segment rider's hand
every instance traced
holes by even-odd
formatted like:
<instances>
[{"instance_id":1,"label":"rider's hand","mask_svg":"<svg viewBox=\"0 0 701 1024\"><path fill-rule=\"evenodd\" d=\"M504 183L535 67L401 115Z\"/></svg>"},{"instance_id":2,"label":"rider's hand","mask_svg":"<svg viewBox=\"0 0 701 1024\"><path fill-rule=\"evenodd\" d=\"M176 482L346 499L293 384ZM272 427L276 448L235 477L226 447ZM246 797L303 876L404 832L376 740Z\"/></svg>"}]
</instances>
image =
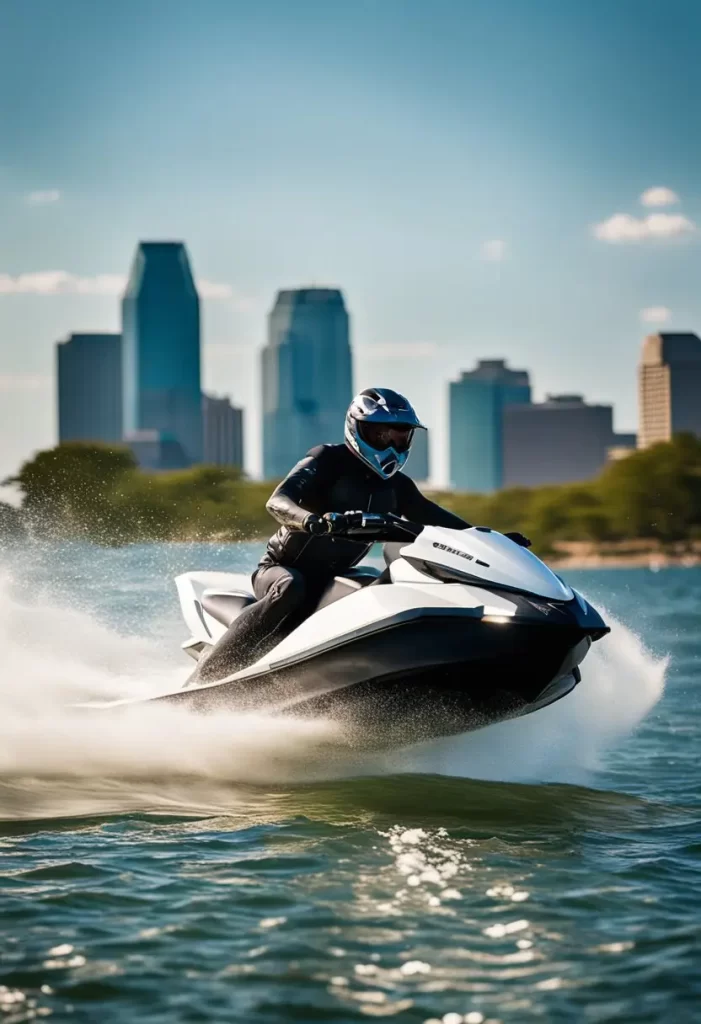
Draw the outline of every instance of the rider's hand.
<instances>
[{"instance_id":1,"label":"rider's hand","mask_svg":"<svg viewBox=\"0 0 701 1024\"><path fill-rule=\"evenodd\" d=\"M531 540L519 532L514 531L505 533L505 536L520 546L527 548L531 547Z\"/></svg>"},{"instance_id":2,"label":"rider's hand","mask_svg":"<svg viewBox=\"0 0 701 1024\"><path fill-rule=\"evenodd\" d=\"M334 512L329 512L323 515L323 521L326 526L326 532L329 534L338 534L345 533L348 527L348 518L346 514Z\"/></svg>"},{"instance_id":3,"label":"rider's hand","mask_svg":"<svg viewBox=\"0 0 701 1024\"><path fill-rule=\"evenodd\" d=\"M309 513L305 518L303 524L304 531L314 535L322 535L328 533L329 531L328 525L325 519L314 513Z\"/></svg>"}]
</instances>

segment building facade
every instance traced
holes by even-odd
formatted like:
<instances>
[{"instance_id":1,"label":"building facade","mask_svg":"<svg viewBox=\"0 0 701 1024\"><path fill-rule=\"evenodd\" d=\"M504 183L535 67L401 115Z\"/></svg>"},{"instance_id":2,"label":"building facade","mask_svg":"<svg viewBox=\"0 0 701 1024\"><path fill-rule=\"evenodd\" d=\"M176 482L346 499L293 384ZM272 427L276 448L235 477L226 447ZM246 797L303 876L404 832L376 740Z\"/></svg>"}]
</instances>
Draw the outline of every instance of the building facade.
<instances>
[{"instance_id":1,"label":"building facade","mask_svg":"<svg viewBox=\"0 0 701 1024\"><path fill-rule=\"evenodd\" d=\"M701 437L701 339L693 333L663 333L649 336L644 340L638 372L639 400L639 418L638 447L645 448L656 443L668 441L676 434L687 431Z\"/></svg>"},{"instance_id":2,"label":"building facade","mask_svg":"<svg viewBox=\"0 0 701 1024\"><path fill-rule=\"evenodd\" d=\"M612 406L603 405L587 405L579 395L548 396L544 403L508 406L504 413L504 487L520 486L532 487L550 484L554 485L588 480L598 476L608 460L608 451L614 442Z\"/></svg>"},{"instance_id":3,"label":"building facade","mask_svg":"<svg viewBox=\"0 0 701 1024\"><path fill-rule=\"evenodd\" d=\"M479 361L476 369L462 374L460 380L450 383L449 404L450 483L457 490L490 493L499 489L503 483L503 418L505 407L517 403L530 403L531 390L527 371L509 369L504 360Z\"/></svg>"},{"instance_id":4,"label":"building facade","mask_svg":"<svg viewBox=\"0 0 701 1024\"><path fill-rule=\"evenodd\" d=\"M122 342L120 334L99 334L77 333L56 345L56 367L59 444L70 441L122 442L122 387L121 358Z\"/></svg>"},{"instance_id":5,"label":"building facade","mask_svg":"<svg viewBox=\"0 0 701 1024\"><path fill-rule=\"evenodd\" d=\"M142 430L129 433L125 438L125 443L131 450L140 468L147 471L176 471L188 467L187 459L181 445L172 435L156 430Z\"/></svg>"},{"instance_id":6,"label":"building facade","mask_svg":"<svg viewBox=\"0 0 701 1024\"><path fill-rule=\"evenodd\" d=\"M349 333L349 319L342 294L338 289L312 288L280 291L270 314L268 340L262 354L263 472L266 479L281 478L312 447L319 444L340 442L343 438L345 412L352 398L352 362Z\"/></svg>"},{"instance_id":7,"label":"building facade","mask_svg":"<svg viewBox=\"0 0 701 1024\"><path fill-rule=\"evenodd\" d=\"M127 438L146 432L157 432L164 444L180 446L184 466L202 462L202 404L200 380L200 315L199 300L185 246L178 242L141 242L138 247L122 304L123 330L123 429Z\"/></svg>"},{"instance_id":8,"label":"building facade","mask_svg":"<svg viewBox=\"0 0 701 1024\"><path fill-rule=\"evenodd\" d=\"M239 408L233 407L228 397L219 398L203 394L203 454L204 462L211 465L227 466L243 469L243 411Z\"/></svg>"},{"instance_id":9,"label":"building facade","mask_svg":"<svg viewBox=\"0 0 701 1024\"><path fill-rule=\"evenodd\" d=\"M615 433L607 452L608 461L618 461L627 457L635 451L637 447L637 434L633 433Z\"/></svg>"}]
</instances>

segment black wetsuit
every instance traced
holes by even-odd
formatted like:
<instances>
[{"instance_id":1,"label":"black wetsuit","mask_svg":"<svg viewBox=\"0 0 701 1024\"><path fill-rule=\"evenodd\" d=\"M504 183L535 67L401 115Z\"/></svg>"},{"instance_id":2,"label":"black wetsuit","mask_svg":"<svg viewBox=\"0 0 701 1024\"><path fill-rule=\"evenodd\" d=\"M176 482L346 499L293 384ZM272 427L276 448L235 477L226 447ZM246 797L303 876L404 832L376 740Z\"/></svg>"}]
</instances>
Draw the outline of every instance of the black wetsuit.
<instances>
[{"instance_id":1,"label":"black wetsuit","mask_svg":"<svg viewBox=\"0 0 701 1024\"><path fill-rule=\"evenodd\" d=\"M470 524L423 496L413 481L400 472L388 479L380 478L343 444L316 446L299 462L273 492L266 507L281 526L268 543L267 550L253 576L253 586L257 601L242 612L200 667L198 674L203 681L219 679L257 660L270 650L311 612L331 579L359 562L369 551L371 544L346 537L326 535L314 536L304 531L304 520L309 513L360 511L396 514L416 523L462 529Z\"/></svg>"}]
</instances>

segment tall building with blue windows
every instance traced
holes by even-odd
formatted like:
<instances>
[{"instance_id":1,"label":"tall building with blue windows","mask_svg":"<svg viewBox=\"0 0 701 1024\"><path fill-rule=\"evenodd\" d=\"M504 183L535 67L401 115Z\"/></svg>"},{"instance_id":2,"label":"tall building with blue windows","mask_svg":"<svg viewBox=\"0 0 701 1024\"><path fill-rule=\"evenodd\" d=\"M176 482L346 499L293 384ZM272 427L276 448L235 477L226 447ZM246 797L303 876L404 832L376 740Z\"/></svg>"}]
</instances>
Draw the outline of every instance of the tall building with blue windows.
<instances>
[{"instance_id":1,"label":"tall building with blue windows","mask_svg":"<svg viewBox=\"0 0 701 1024\"><path fill-rule=\"evenodd\" d=\"M449 404L450 480L453 488L463 491L490 493L499 489L503 483L503 410L507 405L531 403L531 390L527 371L508 369L504 360L486 360L479 362L476 369L462 374L460 379L450 384Z\"/></svg>"},{"instance_id":2,"label":"tall building with blue windows","mask_svg":"<svg viewBox=\"0 0 701 1024\"><path fill-rule=\"evenodd\" d=\"M123 332L123 426L125 438L157 434L167 450L183 452L176 461L185 466L201 462L203 454L201 382L200 377L200 316L199 299L185 246L179 242L141 242L138 247L122 304Z\"/></svg>"},{"instance_id":3,"label":"tall building with blue windows","mask_svg":"<svg viewBox=\"0 0 701 1024\"><path fill-rule=\"evenodd\" d=\"M310 288L280 291L269 317L268 342L262 353L263 468L265 479L281 478L310 448L322 443L337 443L343 440L345 412L352 398L352 361L349 337L349 319L342 293L337 289Z\"/></svg>"},{"instance_id":4,"label":"tall building with blue windows","mask_svg":"<svg viewBox=\"0 0 701 1024\"><path fill-rule=\"evenodd\" d=\"M56 345L57 370L58 442L80 441L109 443L122 441L122 399L121 338L120 334L76 333Z\"/></svg>"}]
</instances>

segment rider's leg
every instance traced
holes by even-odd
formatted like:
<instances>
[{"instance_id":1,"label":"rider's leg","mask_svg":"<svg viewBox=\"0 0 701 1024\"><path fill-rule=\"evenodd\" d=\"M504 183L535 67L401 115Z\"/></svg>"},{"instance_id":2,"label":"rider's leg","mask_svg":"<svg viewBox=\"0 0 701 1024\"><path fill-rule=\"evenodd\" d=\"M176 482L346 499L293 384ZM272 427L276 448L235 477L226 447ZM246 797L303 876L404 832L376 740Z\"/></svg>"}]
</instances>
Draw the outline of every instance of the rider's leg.
<instances>
[{"instance_id":1,"label":"rider's leg","mask_svg":"<svg viewBox=\"0 0 701 1024\"><path fill-rule=\"evenodd\" d=\"M213 649L198 665L196 675L197 681L208 682L223 678L258 660L294 629L305 616L314 600L318 600L324 581L310 581L298 570L279 565L266 565L257 570L253 579L253 587L257 600L242 611Z\"/></svg>"}]
</instances>

